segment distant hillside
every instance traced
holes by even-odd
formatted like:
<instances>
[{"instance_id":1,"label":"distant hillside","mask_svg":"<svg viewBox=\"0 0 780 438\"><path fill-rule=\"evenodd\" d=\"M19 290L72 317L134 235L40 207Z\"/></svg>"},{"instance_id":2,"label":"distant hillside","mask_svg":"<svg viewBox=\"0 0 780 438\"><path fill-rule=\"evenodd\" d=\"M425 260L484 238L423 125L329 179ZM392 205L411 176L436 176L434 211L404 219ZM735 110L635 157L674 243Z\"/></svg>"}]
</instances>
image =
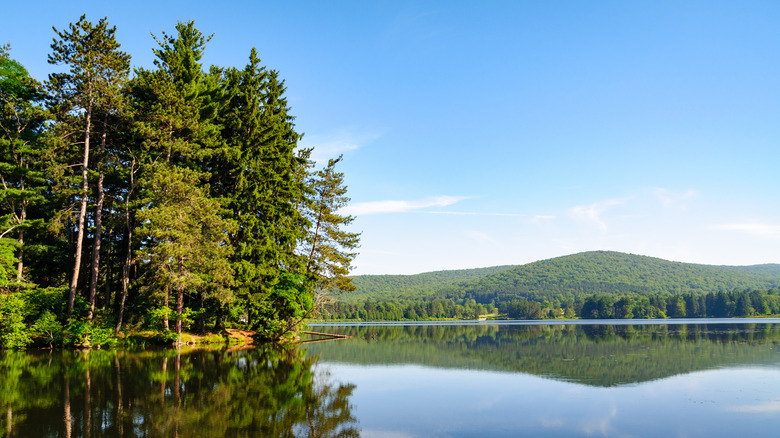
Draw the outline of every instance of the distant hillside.
<instances>
[{"instance_id":1,"label":"distant hillside","mask_svg":"<svg viewBox=\"0 0 780 438\"><path fill-rule=\"evenodd\" d=\"M520 298L539 300L555 297L573 299L576 295L602 293L608 294L621 293L635 293L641 295L649 295L657 293L701 293L753 289L763 290L780 286L780 265L760 265L740 267L703 265L668 261L656 258L606 251L594 251L550 259L519 266L469 281L461 282L448 288L442 288L439 292L454 297L475 298L478 302L503 301Z\"/></svg>"},{"instance_id":2,"label":"distant hillside","mask_svg":"<svg viewBox=\"0 0 780 438\"><path fill-rule=\"evenodd\" d=\"M753 289L762 290L780 287L780 264L768 264L748 266L716 266L674 262L651 257L607 251L593 251L550 259L519 266L500 266L476 269L441 271L412 275L365 275L352 277L358 291L341 295L340 300L349 303L359 303L371 299L376 301L429 299L434 297L473 298L480 303L498 302L524 298L539 301L547 299L572 300L578 295L635 293L639 295L697 293Z\"/></svg>"},{"instance_id":3,"label":"distant hillside","mask_svg":"<svg viewBox=\"0 0 780 438\"><path fill-rule=\"evenodd\" d=\"M448 287L460 282L474 279L498 273L516 267L511 265L461 270L452 270L440 271L410 275L361 275L353 277L353 284L357 287L357 291L343 294L339 298L346 302L362 302L370 298L374 300L415 299L433 295Z\"/></svg>"}]
</instances>

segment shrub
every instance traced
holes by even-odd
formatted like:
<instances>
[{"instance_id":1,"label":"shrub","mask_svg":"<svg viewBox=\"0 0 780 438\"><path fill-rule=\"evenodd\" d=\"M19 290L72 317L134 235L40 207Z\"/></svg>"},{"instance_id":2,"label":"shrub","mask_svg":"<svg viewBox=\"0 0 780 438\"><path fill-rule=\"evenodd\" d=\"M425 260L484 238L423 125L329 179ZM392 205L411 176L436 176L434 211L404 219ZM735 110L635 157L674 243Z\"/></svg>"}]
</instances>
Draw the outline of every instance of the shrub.
<instances>
[{"instance_id":1,"label":"shrub","mask_svg":"<svg viewBox=\"0 0 780 438\"><path fill-rule=\"evenodd\" d=\"M0 294L0 347L11 349L24 349L31 341L28 331L24 321L27 314L27 303L19 293L13 294Z\"/></svg>"}]
</instances>

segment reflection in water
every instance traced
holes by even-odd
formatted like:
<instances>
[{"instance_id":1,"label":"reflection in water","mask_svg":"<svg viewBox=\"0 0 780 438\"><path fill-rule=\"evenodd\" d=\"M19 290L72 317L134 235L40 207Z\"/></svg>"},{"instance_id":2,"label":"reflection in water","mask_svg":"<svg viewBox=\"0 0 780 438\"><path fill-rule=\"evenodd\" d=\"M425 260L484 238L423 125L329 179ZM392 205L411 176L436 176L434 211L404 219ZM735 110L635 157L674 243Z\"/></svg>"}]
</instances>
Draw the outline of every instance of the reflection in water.
<instances>
[{"instance_id":1,"label":"reflection in water","mask_svg":"<svg viewBox=\"0 0 780 438\"><path fill-rule=\"evenodd\" d=\"M555 379L604 387L632 384L703 370L736 365L780 365L780 354L775 346L780 344L780 324L763 323L749 324L714 324L651 325L461 325L321 326L316 329L353 336L349 341L307 345L308 351L326 361L355 364L413 364L444 368L472 369L526 373Z\"/></svg>"},{"instance_id":2,"label":"reflection in water","mask_svg":"<svg viewBox=\"0 0 780 438\"><path fill-rule=\"evenodd\" d=\"M355 385L334 383L329 376L315 367L316 358L297 348L276 349L268 348L228 352L199 350L113 351L0 352L0 408L4 411L2 433L6 437L103 436L129 437L144 436L189 437L193 436L356 437L360 434L350 400Z\"/></svg>"},{"instance_id":3,"label":"reflection in water","mask_svg":"<svg viewBox=\"0 0 780 438\"><path fill-rule=\"evenodd\" d=\"M334 377L356 385L351 399L364 437L645 437L683 436L712 438L741 436L775 438L780 424L780 378L779 325L758 323L745 325L581 325L467 325L317 327L317 331L332 330L355 337L344 341L307 345L308 353L320 355L319 367L328 368Z\"/></svg>"}]
</instances>

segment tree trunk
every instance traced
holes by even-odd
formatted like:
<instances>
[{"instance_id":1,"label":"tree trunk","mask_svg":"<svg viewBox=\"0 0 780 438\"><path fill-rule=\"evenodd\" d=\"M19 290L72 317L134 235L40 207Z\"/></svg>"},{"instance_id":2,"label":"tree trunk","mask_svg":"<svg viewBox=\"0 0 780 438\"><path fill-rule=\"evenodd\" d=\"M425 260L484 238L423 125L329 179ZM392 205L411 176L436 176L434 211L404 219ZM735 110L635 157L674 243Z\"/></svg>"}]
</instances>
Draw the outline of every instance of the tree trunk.
<instances>
[{"instance_id":1,"label":"tree trunk","mask_svg":"<svg viewBox=\"0 0 780 438\"><path fill-rule=\"evenodd\" d=\"M17 282L21 282L23 278L24 249L23 245L24 243L24 230L20 228L19 233L19 240L18 238L19 246L18 254L17 273ZM25 215L24 209L22 215Z\"/></svg>"},{"instance_id":2,"label":"tree trunk","mask_svg":"<svg viewBox=\"0 0 780 438\"><path fill-rule=\"evenodd\" d=\"M132 263L132 238L133 232L129 202L131 196L134 190L135 159L131 161L130 174L130 189L125 198L125 209L126 235L125 239L126 249L126 255L124 264L122 270L122 296L120 302L117 325L115 331L117 335L122 328L124 310L126 299L128 294L129 284L130 270Z\"/></svg>"},{"instance_id":3,"label":"tree trunk","mask_svg":"<svg viewBox=\"0 0 780 438\"><path fill-rule=\"evenodd\" d=\"M128 224L126 238L126 256L122 271L122 295L120 300L117 324L114 334L118 334L122 327L124 310L129 287L129 278L130 268L132 261L132 250L131 246L132 234L132 230Z\"/></svg>"},{"instance_id":4,"label":"tree trunk","mask_svg":"<svg viewBox=\"0 0 780 438\"><path fill-rule=\"evenodd\" d=\"M105 297L104 308L106 312L109 312L112 307L112 300L114 305L116 304L116 293L111 293L114 289L112 284L113 276L111 271L112 263L112 259L114 255L112 241L114 230L112 226L108 231L107 241L109 244L107 250L106 259L104 265L104 273L103 278L105 291L104 292ZM110 205L106 208L111 211L112 206Z\"/></svg>"},{"instance_id":5,"label":"tree trunk","mask_svg":"<svg viewBox=\"0 0 780 438\"><path fill-rule=\"evenodd\" d=\"M169 287L167 286L166 285L165 289L163 301L163 305L165 309L169 309ZM164 328L166 331L170 329L168 314L166 313L163 320L163 324Z\"/></svg>"},{"instance_id":6,"label":"tree trunk","mask_svg":"<svg viewBox=\"0 0 780 438\"><path fill-rule=\"evenodd\" d=\"M89 297L90 309L88 315L88 321L92 321L94 314L96 300L97 284L99 269L100 256L102 233L102 211L104 199L103 183L104 177L103 169L101 167L99 174L97 185L98 196L97 200L95 216L95 233L92 256L91 275L89 290Z\"/></svg>"},{"instance_id":7,"label":"tree trunk","mask_svg":"<svg viewBox=\"0 0 780 438\"><path fill-rule=\"evenodd\" d=\"M84 236L85 221L87 209L88 195L88 167L90 144L90 139L92 104L90 103L87 108L85 120L86 124L84 140L84 152L82 170L82 193L78 223L78 233L76 243L74 268L69 290L68 307L67 316L71 317L73 312L75 300L75 295L79 277ZM90 88L89 93L89 99L91 103L92 92Z\"/></svg>"},{"instance_id":8,"label":"tree trunk","mask_svg":"<svg viewBox=\"0 0 780 438\"><path fill-rule=\"evenodd\" d=\"M182 329L183 298L184 290L184 286L180 284L177 288L177 313L176 332L180 341ZM178 268L179 278L181 278L183 274L183 257L179 255L178 260Z\"/></svg>"}]
</instances>

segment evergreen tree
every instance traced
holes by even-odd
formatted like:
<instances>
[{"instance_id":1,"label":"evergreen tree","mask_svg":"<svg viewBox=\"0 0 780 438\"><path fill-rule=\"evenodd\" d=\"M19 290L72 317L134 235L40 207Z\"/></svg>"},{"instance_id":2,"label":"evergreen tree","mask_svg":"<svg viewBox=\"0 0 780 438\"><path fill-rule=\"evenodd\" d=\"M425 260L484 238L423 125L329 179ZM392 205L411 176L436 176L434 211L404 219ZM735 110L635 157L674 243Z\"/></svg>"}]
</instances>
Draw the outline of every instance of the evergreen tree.
<instances>
[{"instance_id":1,"label":"evergreen tree","mask_svg":"<svg viewBox=\"0 0 780 438\"><path fill-rule=\"evenodd\" d=\"M155 279L153 283L163 291L163 308L169 309L169 294L172 290L177 292L177 332L181 331L182 306L184 290L197 284L200 279L214 275L214 285L225 284L225 280L214 272L227 272L224 266L230 253L220 237L233 230L230 222L223 219L219 202L209 196L207 182L210 175L205 164L220 144L219 132L211 119L214 114L209 108L208 90L200 62L204 48L209 39L196 29L193 22L178 22L175 36L165 34L160 38L155 38L160 47L155 50L157 71L138 70L136 78L131 85L131 92L134 103L135 131L142 140L142 149L139 153L141 164L141 184L145 206L141 216L143 225L140 229L144 258ZM180 214L195 216L175 226L168 222L178 207ZM223 250L218 251L202 239L212 238ZM197 262L207 255L211 258L212 268ZM201 298L206 291L204 287L195 287ZM186 233L192 233L194 241L183 238ZM189 201L183 199L188 194L193 198ZM164 253L175 259L164 259ZM165 270L175 269L175 275ZM163 324L168 328L167 316ZM197 228L208 228L208 233Z\"/></svg>"},{"instance_id":2,"label":"evergreen tree","mask_svg":"<svg viewBox=\"0 0 780 438\"><path fill-rule=\"evenodd\" d=\"M147 239L139 257L145 260L151 275L151 286L160 290L177 292L176 310L177 316L176 331L180 336L182 329L184 290L198 291L202 294L209 290L218 290L230 285L233 273L227 258L232 250L226 243L227 235L233 228L230 222L220 217L220 207L217 201L209 197L205 187L199 184L197 173L189 169L172 166L166 163L161 163L154 167L153 178L146 181L147 206L138 213L142 226L139 233Z\"/></svg>"},{"instance_id":3,"label":"evergreen tree","mask_svg":"<svg viewBox=\"0 0 780 438\"><path fill-rule=\"evenodd\" d=\"M308 257L307 270L315 276L318 290L325 291L333 289L352 291L356 289L348 275L351 268L351 263L357 253L353 251L359 244L360 233L351 233L342 229L354 220L354 216L338 214L338 210L346 206L350 199L346 196L347 188L344 184L344 174L335 170L336 164L343 160L341 156L336 159L331 159L325 168L314 173L309 183L311 195L307 203L307 216L312 225L306 238L304 247Z\"/></svg>"},{"instance_id":4,"label":"evergreen tree","mask_svg":"<svg viewBox=\"0 0 780 438\"><path fill-rule=\"evenodd\" d=\"M9 257L3 257L3 270L10 270L10 264L15 263L15 282L21 282L24 275L25 231L33 227L40 228L43 223L43 218L31 218L30 208L44 202L47 183L44 172L42 135L43 125L46 119L46 113L40 105L44 99L41 84L31 78L24 67L9 57L8 48L0 47L0 185L0 207L0 246L9 247L3 250Z\"/></svg>"},{"instance_id":5,"label":"evergreen tree","mask_svg":"<svg viewBox=\"0 0 780 438\"><path fill-rule=\"evenodd\" d=\"M234 258L237 286L236 291L250 324L273 338L280 335L276 318L288 318L287 324L282 324L284 332L300 315L299 309L311 310L311 288L302 283L297 275L305 274L305 260L296 251L296 245L303 238L307 222L297 207L303 202L304 181L301 175L306 162L296 154L297 143L301 136L296 132L284 93L285 89L275 70L267 71L260 63L256 50L252 49L247 66L243 70L229 69L225 75L227 101L222 112L222 136L226 142L226 149L215 165L219 167L214 184L219 196L225 197L228 210L232 212L239 227L230 240L236 249Z\"/></svg>"},{"instance_id":6,"label":"evergreen tree","mask_svg":"<svg viewBox=\"0 0 780 438\"><path fill-rule=\"evenodd\" d=\"M57 117L58 137L64 141L60 144L67 154L72 143L80 145L78 164L81 168L81 188L73 193L79 199L79 212L77 218L77 234L74 252L74 266L71 278L68 302L68 316L72 315L76 290L78 286L85 234L87 209L89 194L89 165L95 113L99 111L108 112L120 82L129 69L130 56L119 50L120 46L115 37L116 28L109 25L105 17L96 24L90 23L83 14L76 23L71 23L67 30L60 31L54 30L58 37L51 45L52 51L48 60L50 64L64 65L68 68L67 72L49 75L48 85L51 95L51 103ZM63 163L63 170L73 163Z\"/></svg>"}]
</instances>

